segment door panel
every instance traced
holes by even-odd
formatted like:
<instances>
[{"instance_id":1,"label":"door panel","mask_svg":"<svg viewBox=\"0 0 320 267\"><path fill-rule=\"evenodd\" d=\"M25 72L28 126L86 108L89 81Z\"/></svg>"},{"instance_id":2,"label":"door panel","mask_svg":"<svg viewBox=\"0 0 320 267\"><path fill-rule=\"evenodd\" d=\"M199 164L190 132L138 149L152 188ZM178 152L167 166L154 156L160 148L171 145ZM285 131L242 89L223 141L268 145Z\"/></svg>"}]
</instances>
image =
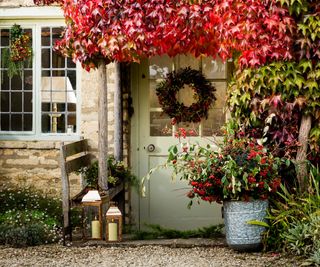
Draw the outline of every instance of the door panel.
<instances>
[{"instance_id":1,"label":"door panel","mask_svg":"<svg viewBox=\"0 0 320 267\"><path fill-rule=\"evenodd\" d=\"M226 67L220 62L209 60L201 60L185 56L180 56L173 59L166 57L156 57L137 65L133 72L133 92L134 98L135 117L133 121L134 135L132 140L136 140L133 146L135 151L132 155L134 168L138 177L144 177L152 167L165 162L168 152L168 148L179 141L173 137L177 127L183 127L195 129L199 136L209 136L218 131L225 118L223 108L225 101L226 79ZM146 184L146 197L137 197L133 204L134 212L138 212L137 222L143 227L144 223L160 224L165 227L180 229L190 229L222 223L220 205L214 203L210 204L201 201L200 204L194 203L190 210L186 207L190 200L185 194L191 189L186 182L178 180L172 181L171 176L172 170L160 169L153 174L151 178ZM203 120L200 124L184 123L172 127L170 118L165 114L163 114L155 93L156 85L170 70L188 66L197 69L203 69L210 77L217 89L216 95L221 95L210 112L208 120ZM188 89L179 91L179 100L186 102L191 100L187 99ZM189 137L191 142L198 141L203 144L207 142L206 138L197 137ZM154 145L155 150L151 152L147 149L150 144Z\"/></svg>"}]
</instances>

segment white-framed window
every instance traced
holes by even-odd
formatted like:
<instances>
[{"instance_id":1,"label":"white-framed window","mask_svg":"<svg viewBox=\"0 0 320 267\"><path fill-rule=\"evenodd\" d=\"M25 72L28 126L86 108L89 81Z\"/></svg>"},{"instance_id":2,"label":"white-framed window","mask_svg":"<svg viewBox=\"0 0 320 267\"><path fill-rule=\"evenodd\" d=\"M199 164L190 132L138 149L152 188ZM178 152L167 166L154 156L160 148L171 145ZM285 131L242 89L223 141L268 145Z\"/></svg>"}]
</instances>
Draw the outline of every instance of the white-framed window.
<instances>
[{"instance_id":1,"label":"white-framed window","mask_svg":"<svg viewBox=\"0 0 320 267\"><path fill-rule=\"evenodd\" d=\"M78 71L79 67L69 58L65 58L60 55L53 49L55 41L59 39L64 28L64 24L63 20L25 20L7 20L0 24L0 74L1 78L0 89L0 140L13 140L17 139L22 140L65 140L77 138L79 131L79 102L80 93ZM7 50L10 45L10 29L14 23L20 25L24 32L30 36L33 54L31 63L25 64L19 75L15 75L11 79L8 75L8 63L3 60L2 54Z\"/></svg>"}]
</instances>

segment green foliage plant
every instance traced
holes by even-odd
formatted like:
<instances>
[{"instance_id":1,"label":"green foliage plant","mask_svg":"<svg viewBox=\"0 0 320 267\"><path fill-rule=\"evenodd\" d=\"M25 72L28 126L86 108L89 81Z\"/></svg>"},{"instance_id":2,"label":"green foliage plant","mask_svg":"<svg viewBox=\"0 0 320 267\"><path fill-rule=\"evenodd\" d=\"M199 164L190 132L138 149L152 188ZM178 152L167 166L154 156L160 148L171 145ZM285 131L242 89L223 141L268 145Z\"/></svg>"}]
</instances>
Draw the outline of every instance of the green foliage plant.
<instances>
[{"instance_id":1,"label":"green foliage plant","mask_svg":"<svg viewBox=\"0 0 320 267\"><path fill-rule=\"evenodd\" d=\"M311 122L311 130L306 132L308 143L307 157L303 156L305 161L307 159L318 165L320 160L320 88L320 2L313 0L276 0L283 8L288 9L290 14L296 25L292 33L294 37L292 45L287 48L292 54L291 60L287 61L274 60L256 68L237 69L228 91L228 104L232 115L244 129L256 129L255 137L265 138L270 145L278 148L277 155L295 159L302 145L299 141L301 129L306 129L300 125L302 118L309 118Z\"/></svg>"},{"instance_id":2,"label":"green foliage plant","mask_svg":"<svg viewBox=\"0 0 320 267\"><path fill-rule=\"evenodd\" d=\"M262 140L246 137L244 132L234 132L229 129L225 134L224 142L217 142L213 145L202 146L197 143L192 144L188 141L183 141L186 137L186 130L182 128L178 128L178 136L180 139L180 143L169 148L169 153L166 164L162 167L169 167L173 169L173 177L178 177L188 182L191 189L187 195L191 200L189 206L193 204L193 198L199 199L204 201L220 203L225 200L241 200L248 201L254 199L267 199L276 192L281 182L281 178L278 171L282 162L281 158L274 157L270 151L262 145ZM151 170L148 177L154 172L157 167Z\"/></svg>"},{"instance_id":3,"label":"green foliage plant","mask_svg":"<svg viewBox=\"0 0 320 267\"><path fill-rule=\"evenodd\" d=\"M319 264L320 217L320 186L320 174L318 168L310 165L310 172L308 184L308 192L306 192L302 195L298 194L294 191L289 191L285 186L281 185L281 190L279 190L277 198L272 199L267 218L269 221L269 226L264 237L265 248L269 250L283 250L304 257L306 264Z\"/></svg>"},{"instance_id":4,"label":"green foliage plant","mask_svg":"<svg viewBox=\"0 0 320 267\"><path fill-rule=\"evenodd\" d=\"M313 151L313 158L318 160L320 150L318 143L320 136L320 130L319 126L320 118L320 90L319 86L320 82L320 62L313 63L311 60L302 60L299 62L274 62L256 69L246 69L241 71L237 71L228 91L228 104L235 119L246 129L256 128L256 136L262 138L266 138L270 144L278 148L278 155L294 158L296 154L298 145L299 126L299 122L303 113L312 114L314 118L310 135L310 147Z\"/></svg>"},{"instance_id":5,"label":"green foliage plant","mask_svg":"<svg viewBox=\"0 0 320 267\"><path fill-rule=\"evenodd\" d=\"M1 184L0 195L0 244L10 245L16 247L31 246L55 242L59 241L60 236L61 218L62 211L61 208L61 202L58 198L50 196L31 187L16 187L9 183Z\"/></svg>"},{"instance_id":6,"label":"green foliage plant","mask_svg":"<svg viewBox=\"0 0 320 267\"><path fill-rule=\"evenodd\" d=\"M124 164L124 162L115 160L114 156L109 156L107 160L109 174L108 175L108 184L114 186L120 183L120 182L124 182L128 183L133 186L138 187L138 181L136 178ZM97 188L98 182L98 169L99 171L98 161L93 161L89 167L83 167L79 169L78 173L82 174L85 181L88 187L93 188Z\"/></svg>"},{"instance_id":7,"label":"green foliage plant","mask_svg":"<svg viewBox=\"0 0 320 267\"><path fill-rule=\"evenodd\" d=\"M23 69L25 65L29 66L32 58L32 49L31 40L30 36L26 33L24 33L20 25L14 24L10 30L10 46L8 49L4 49L2 53L2 57L1 59L3 66L7 67L7 71L9 78L11 78L16 75L22 76Z\"/></svg>"}]
</instances>

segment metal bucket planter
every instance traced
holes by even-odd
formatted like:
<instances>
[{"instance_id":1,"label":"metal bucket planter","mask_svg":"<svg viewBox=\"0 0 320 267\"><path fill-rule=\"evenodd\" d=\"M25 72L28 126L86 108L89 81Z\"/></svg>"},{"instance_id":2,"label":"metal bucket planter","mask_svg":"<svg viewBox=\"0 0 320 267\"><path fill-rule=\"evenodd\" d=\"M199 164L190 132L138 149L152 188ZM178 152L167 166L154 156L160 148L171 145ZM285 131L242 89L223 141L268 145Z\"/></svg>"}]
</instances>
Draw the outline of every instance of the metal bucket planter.
<instances>
[{"instance_id":1,"label":"metal bucket planter","mask_svg":"<svg viewBox=\"0 0 320 267\"><path fill-rule=\"evenodd\" d=\"M248 250L259 250L261 247L261 235L265 229L265 228L261 226L248 224L248 221L256 220L261 221L265 221L267 206L268 208L268 200L255 200L246 202L244 201L224 201L223 205L224 209L224 217L226 237L227 244L234 249L243 251Z\"/></svg>"}]
</instances>

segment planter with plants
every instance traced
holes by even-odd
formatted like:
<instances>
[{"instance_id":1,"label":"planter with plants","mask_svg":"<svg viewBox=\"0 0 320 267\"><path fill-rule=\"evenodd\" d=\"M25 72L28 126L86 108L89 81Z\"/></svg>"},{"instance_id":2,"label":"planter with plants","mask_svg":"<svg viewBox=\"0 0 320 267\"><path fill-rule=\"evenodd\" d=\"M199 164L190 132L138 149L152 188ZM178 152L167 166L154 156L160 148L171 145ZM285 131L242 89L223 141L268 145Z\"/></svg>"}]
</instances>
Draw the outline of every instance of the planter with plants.
<instances>
[{"instance_id":1,"label":"planter with plants","mask_svg":"<svg viewBox=\"0 0 320 267\"><path fill-rule=\"evenodd\" d=\"M275 157L261 144L261 140L246 137L242 131L236 134L226 134L222 143L218 143L204 147L197 144L193 144L181 141L179 145L175 145L170 148L167 162L164 167L173 167L173 176L177 176L188 181L191 189L187 195L190 199L190 207L195 199L211 202L223 203L226 237L228 245L238 250L257 249L261 246L261 235L264 229L263 225L257 221L263 222L265 218L268 205L268 198L277 191L281 182L281 178L278 172L281 164L281 159ZM186 137L186 131L180 128L177 135L181 140Z\"/></svg>"},{"instance_id":2,"label":"planter with plants","mask_svg":"<svg viewBox=\"0 0 320 267\"><path fill-rule=\"evenodd\" d=\"M113 156L109 156L108 161L108 188L114 187L119 184L123 182L128 183L132 185L136 185L137 181L136 177L131 173L129 169L125 167L124 163L121 161L117 161ZM98 189L98 161L93 161L91 165L88 167L81 168L78 172L83 175L83 178L87 188L90 189Z\"/></svg>"}]
</instances>

